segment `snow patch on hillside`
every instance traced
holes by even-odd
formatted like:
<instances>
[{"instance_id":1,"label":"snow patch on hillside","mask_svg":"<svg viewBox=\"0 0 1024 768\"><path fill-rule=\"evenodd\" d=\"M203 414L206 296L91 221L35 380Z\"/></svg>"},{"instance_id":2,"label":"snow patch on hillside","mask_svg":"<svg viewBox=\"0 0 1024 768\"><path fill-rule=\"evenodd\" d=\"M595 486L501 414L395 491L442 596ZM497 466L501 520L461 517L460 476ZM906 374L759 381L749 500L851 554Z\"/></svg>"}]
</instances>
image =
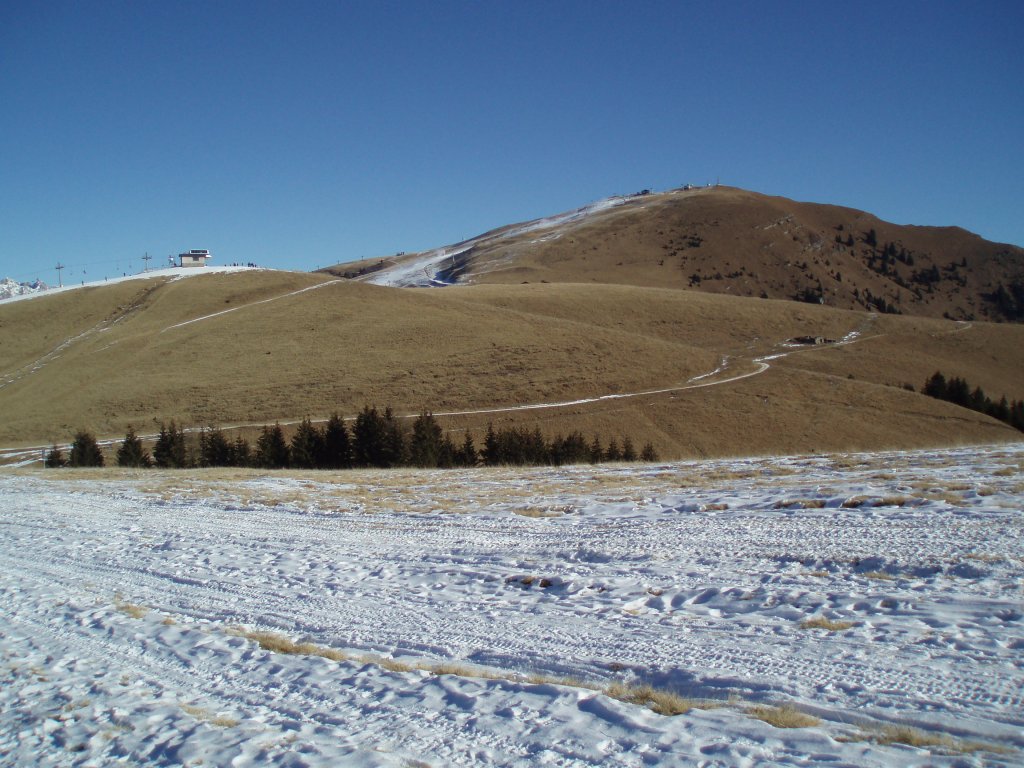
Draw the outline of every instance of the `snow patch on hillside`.
<instances>
[{"instance_id":1,"label":"snow patch on hillside","mask_svg":"<svg viewBox=\"0 0 1024 768\"><path fill-rule=\"evenodd\" d=\"M396 287L424 287L441 286L451 284L443 276L444 270L457 266L457 257L478 246L516 237L532 232L553 229L573 224L621 205L632 198L623 196L612 197L557 215L534 220L494 233L489 233L460 243L431 250L399 261L360 279L371 284Z\"/></svg>"},{"instance_id":2,"label":"snow patch on hillside","mask_svg":"<svg viewBox=\"0 0 1024 768\"><path fill-rule=\"evenodd\" d=\"M131 281L158 278L180 279L208 274L252 271L257 268L242 266L208 266L204 267L172 267L152 270L141 273L97 281L85 282L59 287L49 287L44 283L37 281L39 288L4 296L3 286L7 283L12 283L16 285L26 285L14 283L8 279L0 283L0 301L7 303L76 290L82 288L96 287Z\"/></svg>"}]
</instances>

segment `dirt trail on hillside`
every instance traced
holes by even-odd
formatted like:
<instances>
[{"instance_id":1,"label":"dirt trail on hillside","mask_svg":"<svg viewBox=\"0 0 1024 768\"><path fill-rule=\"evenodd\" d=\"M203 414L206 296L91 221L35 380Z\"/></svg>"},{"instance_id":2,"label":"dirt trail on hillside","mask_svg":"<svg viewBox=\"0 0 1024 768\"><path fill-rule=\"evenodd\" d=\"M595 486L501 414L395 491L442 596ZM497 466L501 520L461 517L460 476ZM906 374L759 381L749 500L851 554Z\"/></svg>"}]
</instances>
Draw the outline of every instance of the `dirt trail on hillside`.
<instances>
[{"instance_id":1,"label":"dirt trail on hillside","mask_svg":"<svg viewBox=\"0 0 1024 768\"><path fill-rule=\"evenodd\" d=\"M874 324L878 316L873 314L839 340L834 342L809 346L785 341L776 343L774 351L768 355L732 362L728 356L723 357L719 366L712 371L694 376L682 384L625 393L615 393L563 401L538 402L511 406L503 406L432 413L437 417L471 416L564 408L610 401L674 393L729 384L765 373L772 367L770 362L796 354L823 350L851 344L870 338L876 338L882 334L865 337L864 332ZM17 462L32 463L38 460L39 452L50 446L37 446L30 448L0 448L0 462ZM233 311L298 294L340 281L331 281L314 286L169 326L165 331L218 316ZM263 422L226 424L223 429L255 428L263 426ZM732 369L745 364L751 365L753 369L724 376ZM99 442L101 446L112 446L121 442L119 438ZM299 424L300 419L277 422L284 426ZM158 435L139 435L144 440L154 440ZM399 414L397 418L414 418L417 414ZM197 432L200 428L185 429L185 432ZM77 338L65 342L61 349L67 346ZM355 416L345 419L351 422ZM0 388L6 385L0 382Z\"/></svg>"}]
</instances>

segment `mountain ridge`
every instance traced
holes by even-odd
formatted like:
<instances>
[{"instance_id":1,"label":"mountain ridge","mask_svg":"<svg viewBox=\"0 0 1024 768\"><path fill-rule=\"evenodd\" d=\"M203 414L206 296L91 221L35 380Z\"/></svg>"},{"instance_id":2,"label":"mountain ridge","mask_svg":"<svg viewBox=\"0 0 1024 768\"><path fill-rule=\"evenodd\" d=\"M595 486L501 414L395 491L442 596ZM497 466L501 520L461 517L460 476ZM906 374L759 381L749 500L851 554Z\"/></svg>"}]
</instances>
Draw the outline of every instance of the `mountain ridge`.
<instances>
[{"instance_id":1,"label":"mountain ridge","mask_svg":"<svg viewBox=\"0 0 1024 768\"><path fill-rule=\"evenodd\" d=\"M958 226L896 225L854 208L791 200L730 187L684 188L662 192L613 197L561 214L497 228L460 243L413 254L332 266L319 271L378 284L412 287L466 283L589 282L657 286L754 297L809 301L844 308L967 320L1024 321L1024 249L1011 244L993 243Z\"/></svg>"}]
</instances>

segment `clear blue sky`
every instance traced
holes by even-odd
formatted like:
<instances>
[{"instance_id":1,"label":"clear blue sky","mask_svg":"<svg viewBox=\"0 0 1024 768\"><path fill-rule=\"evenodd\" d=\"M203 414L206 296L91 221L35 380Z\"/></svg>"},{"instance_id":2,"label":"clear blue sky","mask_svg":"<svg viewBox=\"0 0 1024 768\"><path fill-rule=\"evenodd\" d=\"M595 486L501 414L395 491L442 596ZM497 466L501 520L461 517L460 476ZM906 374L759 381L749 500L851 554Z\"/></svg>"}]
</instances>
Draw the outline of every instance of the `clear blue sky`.
<instances>
[{"instance_id":1,"label":"clear blue sky","mask_svg":"<svg viewBox=\"0 0 1024 768\"><path fill-rule=\"evenodd\" d=\"M612 194L714 181L803 200L851 205L901 223L963 226L993 240L1024 245L1024 2L1001 2L570 2L544 1L191 2L6 0L0 4L0 276L55 282L57 260L69 266L64 280L139 270L144 251L163 259L187 248L210 248L217 264L239 261L295 270L441 245L505 224L563 211Z\"/></svg>"}]
</instances>

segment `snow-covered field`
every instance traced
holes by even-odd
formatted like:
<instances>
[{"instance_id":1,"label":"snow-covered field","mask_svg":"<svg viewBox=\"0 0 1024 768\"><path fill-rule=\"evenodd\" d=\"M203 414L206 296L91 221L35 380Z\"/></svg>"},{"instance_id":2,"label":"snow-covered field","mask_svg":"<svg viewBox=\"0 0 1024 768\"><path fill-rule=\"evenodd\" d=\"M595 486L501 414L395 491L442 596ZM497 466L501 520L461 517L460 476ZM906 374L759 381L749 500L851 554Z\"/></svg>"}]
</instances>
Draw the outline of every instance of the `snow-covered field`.
<instances>
[{"instance_id":1,"label":"snow-covered field","mask_svg":"<svg viewBox=\"0 0 1024 768\"><path fill-rule=\"evenodd\" d=\"M331 474L10 472L0 473L0 765L555 765L1019 765L1024 747L1024 445L922 452L517 470L356 472ZM643 684L688 698L696 706L684 714L664 715L629 700ZM780 729L757 717L779 705L815 717L816 724ZM816 618L832 620L831 629L805 625Z\"/></svg>"}]
</instances>

